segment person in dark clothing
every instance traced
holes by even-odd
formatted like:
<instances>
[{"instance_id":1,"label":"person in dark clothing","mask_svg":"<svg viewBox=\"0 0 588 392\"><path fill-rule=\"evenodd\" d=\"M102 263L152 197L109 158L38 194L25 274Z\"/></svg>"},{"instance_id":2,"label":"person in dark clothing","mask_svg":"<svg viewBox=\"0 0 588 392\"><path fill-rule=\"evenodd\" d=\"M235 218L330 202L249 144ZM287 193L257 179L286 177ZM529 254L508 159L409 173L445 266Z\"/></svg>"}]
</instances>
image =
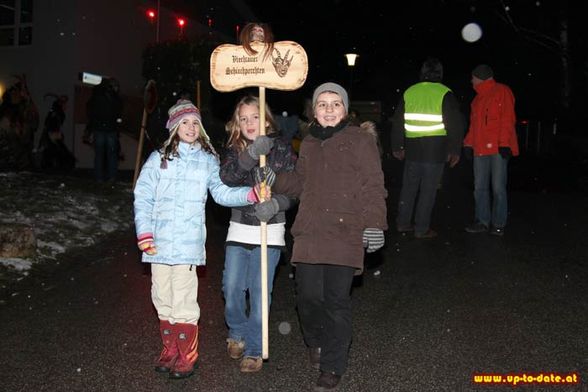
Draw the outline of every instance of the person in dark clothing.
<instances>
[{"instance_id":1,"label":"person in dark clothing","mask_svg":"<svg viewBox=\"0 0 588 392\"><path fill-rule=\"evenodd\" d=\"M41 153L41 169L46 169L69 170L74 168L76 159L64 143L64 137L62 129L65 119L65 108L68 101L67 96L64 95L60 96L56 96L51 108L45 119L43 132L39 141L38 151Z\"/></svg>"},{"instance_id":2,"label":"person in dark clothing","mask_svg":"<svg viewBox=\"0 0 588 392\"><path fill-rule=\"evenodd\" d=\"M294 244L291 262L296 265L296 302L303 336L308 349L311 367L321 372L312 391L338 391L339 384L346 371L352 339L352 308L351 291L354 276L362 274L364 267L364 250L371 254L384 246L387 226L386 201L387 193L376 140L371 133L350 123L348 117L349 101L347 91L337 83L327 82L314 89L312 104L314 119L309 127L309 134L301 143L300 153L294 171L278 173L271 194L282 194L299 199L299 208L291 231L294 238ZM256 216L262 221L269 221L278 212L273 198L256 206Z\"/></svg>"},{"instance_id":3,"label":"person in dark clothing","mask_svg":"<svg viewBox=\"0 0 588 392\"><path fill-rule=\"evenodd\" d=\"M407 232L414 231L415 238L433 238L437 236L436 232L430 228L430 217L434 206L437 189L443 173L445 161L453 168L459 161L464 129L464 122L457 99L450 89L441 83L443 76L443 66L437 58L429 58L423 63L420 73L420 82L409 87L404 93L393 115L391 138L393 156L400 160L405 160L402 187L400 194L398 212L396 223L398 232ZM411 222L415 201L414 227Z\"/></svg>"},{"instance_id":4,"label":"person in dark clothing","mask_svg":"<svg viewBox=\"0 0 588 392\"><path fill-rule=\"evenodd\" d=\"M115 181L117 172L119 152L118 126L121 120L122 108L122 100L119 95L119 87L118 82L114 79L104 79L99 85L95 86L90 99L87 104L87 110L88 122L87 129L94 139L95 152L94 168L96 181Z\"/></svg>"}]
</instances>

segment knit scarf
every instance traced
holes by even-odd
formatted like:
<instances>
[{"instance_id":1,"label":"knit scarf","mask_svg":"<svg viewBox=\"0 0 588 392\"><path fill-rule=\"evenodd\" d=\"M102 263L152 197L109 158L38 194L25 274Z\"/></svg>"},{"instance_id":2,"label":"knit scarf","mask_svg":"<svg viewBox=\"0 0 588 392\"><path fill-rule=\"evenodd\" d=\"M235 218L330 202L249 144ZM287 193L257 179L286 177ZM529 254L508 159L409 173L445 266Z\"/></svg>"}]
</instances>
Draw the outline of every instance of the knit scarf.
<instances>
[{"instance_id":1,"label":"knit scarf","mask_svg":"<svg viewBox=\"0 0 588 392\"><path fill-rule=\"evenodd\" d=\"M321 140L325 140L333 136L337 132L345 128L348 124L348 120L343 120L338 124L333 127L329 126L323 127L317 122L313 122L309 129L309 133L313 136Z\"/></svg>"}]
</instances>

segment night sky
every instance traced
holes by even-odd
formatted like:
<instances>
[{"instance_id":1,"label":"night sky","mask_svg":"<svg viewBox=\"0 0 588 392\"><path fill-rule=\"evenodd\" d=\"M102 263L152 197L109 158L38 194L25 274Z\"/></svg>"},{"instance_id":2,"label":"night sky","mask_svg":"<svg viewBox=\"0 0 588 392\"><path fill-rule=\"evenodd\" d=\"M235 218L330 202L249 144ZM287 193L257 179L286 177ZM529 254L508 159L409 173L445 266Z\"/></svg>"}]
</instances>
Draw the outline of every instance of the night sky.
<instances>
[{"instance_id":1,"label":"night sky","mask_svg":"<svg viewBox=\"0 0 588 392\"><path fill-rule=\"evenodd\" d=\"M515 92L517 113L520 118L552 118L560 112L562 51L559 43L562 20L568 27L568 59L573 113L586 115L588 91L588 29L584 20L583 2L566 0L532 1L418 0L407 2L388 2L391 11L383 11L381 1L349 0L326 0L254 1L246 2L252 11L251 20L230 20L228 3L208 0L198 4L206 9L201 12L214 18L216 27L231 34L235 23L243 24L249 21L259 21L271 24L276 40L294 40L305 48L309 59L309 71L306 83L300 90L290 92L268 91L268 101L277 113L285 109L291 112L300 112L304 101L318 84L327 81L338 82L348 89L352 78L352 100L381 101L384 114L391 113L403 90L417 81L421 63L429 56L439 57L445 67L444 83L456 93L466 112L474 94L470 81L470 72L478 63L487 63L494 69L496 81L507 83ZM473 43L466 42L461 35L462 27L471 22L479 23L483 33L481 39ZM360 56L353 71L347 66L344 54L353 51Z\"/></svg>"},{"instance_id":2,"label":"night sky","mask_svg":"<svg viewBox=\"0 0 588 392\"><path fill-rule=\"evenodd\" d=\"M553 112L559 98L561 52L550 39L558 40L560 12L569 25L570 67L575 93L574 98L586 100L587 46L586 28L580 17L579 2L570 3L567 17L565 11L565 1L443 1L435 0L389 3L390 11L381 10L378 2L370 1L303 1L279 2L263 2L264 6L251 5L261 20L271 24L277 40L294 40L304 47L309 57L309 73L304 90L311 90L323 81L334 80L348 88L351 76L343 54L352 51L360 55L353 73L353 100L382 100L385 107L393 106L405 88L417 81L420 65L427 56L436 56L443 62L445 69L444 81L467 105L473 96L470 81L470 71L479 63L489 63L494 69L496 79L510 85L515 93L519 115L528 116L547 115ZM461 29L469 22L477 22L483 30L481 40L469 44L461 36Z\"/></svg>"}]
</instances>

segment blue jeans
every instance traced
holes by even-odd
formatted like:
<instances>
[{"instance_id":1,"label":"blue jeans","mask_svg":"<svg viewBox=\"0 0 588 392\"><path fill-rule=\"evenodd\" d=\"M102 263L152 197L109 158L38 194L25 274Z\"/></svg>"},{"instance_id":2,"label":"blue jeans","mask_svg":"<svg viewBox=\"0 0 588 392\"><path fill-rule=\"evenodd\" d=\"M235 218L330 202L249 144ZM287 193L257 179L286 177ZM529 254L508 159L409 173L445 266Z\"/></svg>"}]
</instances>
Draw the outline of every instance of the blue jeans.
<instances>
[{"instance_id":1,"label":"blue jeans","mask_svg":"<svg viewBox=\"0 0 588 392\"><path fill-rule=\"evenodd\" d=\"M261 286L261 247L256 247L250 250L244 247L230 245L226 247L222 285L225 301L225 320L229 328L229 338L236 340L241 340L245 342L244 356L261 357L262 353L262 309ZM275 272L281 253L280 249L268 247L267 251L268 275L268 310L271 303L271 296ZM247 312L247 291L249 295L249 312Z\"/></svg>"},{"instance_id":2,"label":"blue jeans","mask_svg":"<svg viewBox=\"0 0 588 392\"><path fill-rule=\"evenodd\" d=\"M491 224L496 227L501 228L506 226L508 209L507 202L507 175L508 159L504 159L499 153L494 155L480 156L475 156L473 161L474 175L474 185L475 215L476 221L480 222L488 226ZM490 185L492 192L492 208L490 202Z\"/></svg>"},{"instance_id":3,"label":"blue jeans","mask_svg":"<svg viewBox=\"0 0 588 392\"><path fill-rule=\"evenodd\" d=\"M414 219L416 234L424 234L429 230L431 213L435 203L437 189L442 177L445 163L439 163L419 162L407 160L404 164L403 181L399 199L397 222L397 227L407 227L411 225L411 220L416 200L416 207Z\"/></svg>"},{"instance_id":4,"label":"blue jeans","mask_svg":"<svg viewBox=\"0 0 588 392\"><path fill-rule=\"evenodd\" d=\"M118 163L119 146L118 135L116 132L99 131L94 131L95 151L94 167L96 180L100 181L115 180L117 171Z\"/></svg>"}]
</instances>

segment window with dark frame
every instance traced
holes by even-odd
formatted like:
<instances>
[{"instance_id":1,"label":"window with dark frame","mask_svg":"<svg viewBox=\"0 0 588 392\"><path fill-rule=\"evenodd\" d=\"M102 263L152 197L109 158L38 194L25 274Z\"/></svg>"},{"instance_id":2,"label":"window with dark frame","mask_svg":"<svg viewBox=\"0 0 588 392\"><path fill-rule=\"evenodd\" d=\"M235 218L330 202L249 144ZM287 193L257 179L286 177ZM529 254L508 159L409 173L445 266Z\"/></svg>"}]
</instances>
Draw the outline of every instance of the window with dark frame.
<instances>
[{"instance_id":1,"label":"window with dark frame","mask_svg":"<svg viewBox=\"0 0 588 392\"><path fill-rule=\"evenodd\" d=\"M0 47L15 46L27 46L32 44L33 8L33 0L0 0Z\"/></svg>"}]
</instances>

